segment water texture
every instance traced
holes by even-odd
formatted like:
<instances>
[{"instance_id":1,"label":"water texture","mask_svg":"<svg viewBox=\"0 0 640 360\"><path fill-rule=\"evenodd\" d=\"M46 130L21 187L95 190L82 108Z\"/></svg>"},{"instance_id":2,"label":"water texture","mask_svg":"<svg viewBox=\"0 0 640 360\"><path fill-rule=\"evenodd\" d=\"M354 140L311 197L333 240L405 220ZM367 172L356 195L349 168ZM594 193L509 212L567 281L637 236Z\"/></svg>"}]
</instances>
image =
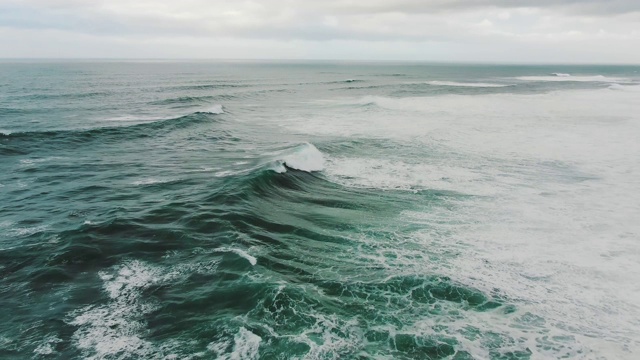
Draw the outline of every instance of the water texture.
<instances>
[{"instance_id":1,"label":"water texture","mask_svg":"<svg viewBox=\"0 0 640 360\"><path fill-rule=\"evenodd\" d=\"M2 359L550 359L636 359L640 351L640 187L640 67L602 66L520 66L303 62L104 62L96 61L18 62L0 61L0 353Z\"/></svg>"}]
</instances>

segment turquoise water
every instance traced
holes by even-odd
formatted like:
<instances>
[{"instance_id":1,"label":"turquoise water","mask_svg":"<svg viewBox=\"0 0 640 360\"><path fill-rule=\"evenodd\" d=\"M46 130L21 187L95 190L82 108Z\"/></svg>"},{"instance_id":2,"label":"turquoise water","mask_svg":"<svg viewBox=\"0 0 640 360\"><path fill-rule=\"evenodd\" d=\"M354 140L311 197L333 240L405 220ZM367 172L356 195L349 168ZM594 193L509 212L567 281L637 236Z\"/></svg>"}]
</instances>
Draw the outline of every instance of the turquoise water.
<instances>
[{"instance_id":1,"label":"turquoise water","mask_svg":"<svg viewBox=\"0 0 640 360\"><path fill-rule=\"evenodd\" d=\"M520 66L298 62L0 62L0 317L0 358L187 359L524 359L570 358L634 359L640 351L640 222L640 195L637 178L640 174L640 67L574 66Z\"/></svg>"}]
</instances>

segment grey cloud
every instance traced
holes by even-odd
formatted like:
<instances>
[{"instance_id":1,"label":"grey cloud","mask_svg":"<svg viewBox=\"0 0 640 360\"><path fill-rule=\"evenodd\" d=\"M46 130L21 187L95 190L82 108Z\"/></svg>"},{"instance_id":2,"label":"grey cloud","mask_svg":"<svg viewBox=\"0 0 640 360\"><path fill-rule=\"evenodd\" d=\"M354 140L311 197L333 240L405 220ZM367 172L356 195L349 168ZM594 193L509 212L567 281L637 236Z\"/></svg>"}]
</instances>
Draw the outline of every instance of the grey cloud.
<instances>
[{"instance_id":1,"label":"grey cloud","mask_svg":"<svg viewBox=\"0 0 640 360\"><path fill-rule=\"evenodd\" d=\"M634 0L428 0L424 1L418 0L404 0L390 1L382 0L360 1L342 1L334 0L322 3L327 7L340 11L359 13L398 12L412 13L421 12L425 13L470 10L487 7L508 9L519 8L528 8L553 9L567 14L604 16L640 12L640 1Z\"/></svg>"},{"instance_id":2,"label":"grey cloud","mask_svg":"<svg viewBox=\"0 0 640 360\"><path fill-rule=\"evenodd\" d=\"M211 42L231 39L241 47L246 43L260 42L264 43L302 41L312 42L353 41L367 42L376 47L396 42L410 42L420 46L426 42L446 43L461 46L491 44L501 44L507 50L518 44L525 46L564 43L583 44L598 40L604 44L610 39L621 42L630 53L640 45L640 33L637 25L640 20L640 0L374 0L327 0L321 1L279 0L57 0L0 0L0 29L21 29L27 31L58 31L81 35L116 38L125 42L134 38L143 38L161 42L168 39L191 38L195 41Z\"/></svg>"}]
</instances>

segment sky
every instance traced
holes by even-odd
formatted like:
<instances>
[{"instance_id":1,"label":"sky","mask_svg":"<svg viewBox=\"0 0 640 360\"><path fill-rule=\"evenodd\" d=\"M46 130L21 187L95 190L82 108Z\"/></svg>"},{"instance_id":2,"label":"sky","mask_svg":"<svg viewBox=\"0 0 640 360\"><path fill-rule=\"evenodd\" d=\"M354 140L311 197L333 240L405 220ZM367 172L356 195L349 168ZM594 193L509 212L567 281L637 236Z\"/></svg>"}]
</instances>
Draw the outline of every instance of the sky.
<instances>
[{"instance_id":1,"label":"sky","mask_svg":"<svg viewBox=\"0 0 640 360\"><path fill-rule=\"evenodd\" d=\"M458 62L569 63L640 63L640 0L265 0L259 1L229 0L0 0L0 58L131 58L224 59L293 59L396 60Z\"/></svg>"}]
</instances>

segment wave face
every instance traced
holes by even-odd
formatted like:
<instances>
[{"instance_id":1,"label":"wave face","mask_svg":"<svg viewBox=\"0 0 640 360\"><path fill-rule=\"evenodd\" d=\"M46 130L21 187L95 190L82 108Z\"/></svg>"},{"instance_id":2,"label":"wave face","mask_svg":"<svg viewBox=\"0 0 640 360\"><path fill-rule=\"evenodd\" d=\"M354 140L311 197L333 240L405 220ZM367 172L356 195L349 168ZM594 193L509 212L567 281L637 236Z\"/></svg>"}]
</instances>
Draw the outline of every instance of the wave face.
<instances>
[{"instance_id":1,"label":"wave face","mask_svg":"<svg viewBox=\"0 0 640 360\"><path fill-rule=\"evenodd\" d=\"M100 63L0 63L0 223L0 358L173 359L524 359L568 358L635 359L640 352L637 280L640 276L638 165L639 154L638 67L576 66L527 66L313 63Z\"/></svg>"}]
</instances>

